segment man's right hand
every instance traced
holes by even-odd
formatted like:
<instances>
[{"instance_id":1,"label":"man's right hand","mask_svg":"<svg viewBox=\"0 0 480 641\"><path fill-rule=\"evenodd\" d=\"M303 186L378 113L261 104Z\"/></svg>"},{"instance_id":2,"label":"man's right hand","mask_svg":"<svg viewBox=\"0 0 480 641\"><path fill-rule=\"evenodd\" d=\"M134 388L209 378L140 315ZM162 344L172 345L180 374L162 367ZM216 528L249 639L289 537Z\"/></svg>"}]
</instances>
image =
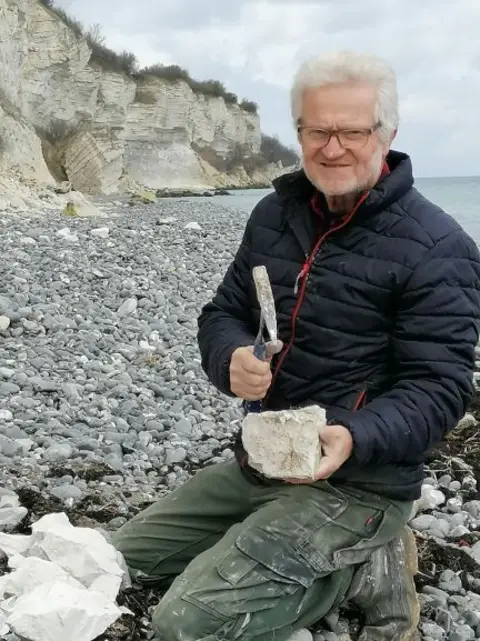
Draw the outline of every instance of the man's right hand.
<instances>
[{"instance_id":1,"label":"man's right hand","mask_svg":"<svg viewBox=\"0 0 480 641\"><path fill-rule=\"evenodd\" d=\"M272 379L272 375L270 367L270 358L266 361L262 361L256 358L253 353L253 346L238 347L233 353L230 364L230 387L233 394L242 399L249 401L261 400L265 397Z\"/></svg>"}]
</instances>

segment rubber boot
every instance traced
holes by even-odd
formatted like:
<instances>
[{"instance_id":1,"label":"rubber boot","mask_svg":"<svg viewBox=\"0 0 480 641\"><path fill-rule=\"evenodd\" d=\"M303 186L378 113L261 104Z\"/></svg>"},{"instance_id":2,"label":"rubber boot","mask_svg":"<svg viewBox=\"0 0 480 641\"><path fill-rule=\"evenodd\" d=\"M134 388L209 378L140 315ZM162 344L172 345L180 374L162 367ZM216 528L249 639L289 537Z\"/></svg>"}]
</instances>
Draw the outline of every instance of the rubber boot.
<instances>
[{"instance_id":1,"label":"rubber boot","mask_svg":"<svg viewBox=\"0 0 480 641\"><path fill-rule=\"evenodd\" d=\"M345 601L355 604L361 611L364 617L364 626L357 641L416 641L420 638L418 627L420 616L420 607L413 578L418 571L418 554L415 538L410 528L405 527L401 535L385 546L374 552L369 560L360 566L355 574Z\"/></svg>"}]
</instances>

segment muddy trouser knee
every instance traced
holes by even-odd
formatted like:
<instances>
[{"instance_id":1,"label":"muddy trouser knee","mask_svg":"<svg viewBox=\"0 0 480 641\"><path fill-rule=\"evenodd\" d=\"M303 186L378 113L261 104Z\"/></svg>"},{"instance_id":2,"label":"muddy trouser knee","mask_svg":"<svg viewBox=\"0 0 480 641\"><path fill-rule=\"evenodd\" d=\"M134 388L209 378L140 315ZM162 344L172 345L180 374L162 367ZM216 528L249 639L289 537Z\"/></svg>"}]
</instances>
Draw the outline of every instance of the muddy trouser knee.
<instances>
[{"instance_id":1,"label":"muddy trouser knee","mask_svg":"<svg viewBox=\"0 0 480 641\"><path fill-rule=\"evenodd\" d=\"M159 641L216 641L234 639L261 641L284 641L296 630L316 623L345 598L358 565L369 559L373 552L384 546L398 536L410 516L412 503L394 501L354 488L344 486L340 489L324 481L313 485L279 484L246 491L248 496L239 506L247 512L243 519L237 517L232 524L224 517L225 533L208 534L208 547L196 544L182 553L182 563L190 559L159 603L153 615L153 625ZM150 572L143 571L153 579L166 575L176 563L162 553L163 561L154 562L150 558ZM229 468L237 491L242 484L233 469ZM212 514L209 501L203 501L204 513ZM194 477L190 490L195 494ZM181 529L178 537L185 543ZM179 493L175 502L181 501Z\"/></svg>"},{"instance_id":2,"label":"muddy trouser knee","mask_svg":"<svg viewBox=\"0 0 480 641\"><path fill-rule=\"evenodd\" d=\"M232 460L221 464L202 469L181 486L143 510L112 535L112 543L124 554L132 579L142 584L155 586L169 583L182 572L192 559L218 542L231 525L244 519L265 495L272 494L271 490L257 488L246 480L236 461Z\"/></svg>"}]
</instances>

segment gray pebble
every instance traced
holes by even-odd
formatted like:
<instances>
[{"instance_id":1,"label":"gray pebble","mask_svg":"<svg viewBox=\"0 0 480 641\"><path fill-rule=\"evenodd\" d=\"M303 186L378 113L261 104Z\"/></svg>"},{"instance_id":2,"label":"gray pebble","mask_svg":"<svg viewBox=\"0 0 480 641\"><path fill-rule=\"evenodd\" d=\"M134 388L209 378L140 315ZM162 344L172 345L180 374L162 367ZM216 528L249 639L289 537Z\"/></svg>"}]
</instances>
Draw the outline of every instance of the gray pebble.
<instances>
[{"instance_id":1,"label":"gray pebble","mask_svg":"<svg viewBox=\"0 0 480 641\"><path fill-rule=\"evenodd\" d=\"M457 538L467 535L465 534L469 534L470 530L466 527L462 525L460 525L455 527L451 530L450 535L452 537Z\"/></svg>"},{"instance_id":2,"label":"gray pebble","mask_svg":"<svg viewBox=\"0 0 480 641\"><path fill-rule=\"evenodd\" d=\"M421 514L412 520L410 524L412 528L421 531L425 531L432 528L436 524L437 518L429 514Z\"/></svg>"},{"instance_id":3,"label":"gray pebble","mask_svg":"<svg viewBox=\"0 0 480 641\"><path fill-rule=\"evenodd\" d=\"M7 532L15 527L24 519L28 512L28 511L25 507L21 506L22 507L4 507L0 509L0 531L7 531Z\"/></svg>"},{"instance_id":4,"label":"gray pebble","mask_svg":"<svg viewBox=\"0 0 480 641\"><path fill-rule=\"evenodd\" d=\"M435 623L425 622L420 624L420 628L424 636L428 636L435 641L442 641L446 638L446 634L444 629Z\"/></svg>"},{"instance_id":5,"label":"gray pebble","mask_svg":"<svg viewBox=\"0 0 480 641\"><path fill-rule=\"evenodd\" d=\"M83 493L79 488L74 485L62 485L52 488L50 491L51 494L57 498L63 501L67 501L68 499L72 499L76 500L81 498Z\"/></svg>"},{"instance_id":6,"label":"gray pebble","mask_svg":"<svg viewBox=\"0 0 480 641\"><path fill-rule=\"evenodd\" d=\"M187 456L187 452L184 448L180 448L174 449L166 449L165 463L168 465L183 463Z\"/></svg>"},{"instance_id":7,"label":"gray pebble","mask_svg":"<svg viewBox=\"0 0 480 641\"><path fill-rule=\"evenodd\" d=\"M443 608L438 608L435 612L435 621L438 625L444 629L447 634L450 632L452 626L453 620L451 613L447 610Z\"/></svg>"},{"instance_id":8,"label":"gray pebble","mask_svg":"<svg viewBox=\"0 0 480 641\"><path fill-rule=\"evenodd\" d=\"M64 461L70 459L73 453L73 447L68 443L63 443L59 444L54 444L47 448L43 456L45 461L52 463L56 463Z\"/></svg>"},{"instance_id":9,"label":"gray pebble","mask_svg":"<svg viewBox=\"0 0 480 641\"><path fill-rule=\"evenodd\" d=\"M446 506L449 512L454 513L459 513L462 509L463 502L461 498L460 497L456 497L454 498L448 499Z\"/></svg>"},{"instance_id":10,"label":"gray pebble","mask_svg":"<svg viewBox=\"0 0 480 641\"><path fill-rule=\"evenodd\" d=\"M127 517L114 517L107 525L108 529L111 530L116 530L123 526L127 521Z\"/></svg>"},{"instance_id":11,"label":"gray pebble","mask_svg":"<svg viewBox=\"0 0 480 641\"><path fill-rule=\"evenodd\" d=\"M428 595L435 599L438 604L446 607L449 597L448 593L440 589L433 586L426 585L423 589L423 593Z\"/></svg>"},{"instance_id":12,"label":"gray pebble","mask_svg":"<svg viewBox=\"0 0 480 641\"><path fill-rule=\"evenodd\" d=\"M462 614L465 620L466 624L472 628L475 628L480 625L480 612L475 610L468 610Z\"/></svg>"},{"instance_id":13,"label":"gray pebble","mask_svg":"<svg viewBox=\"0 0 480 641\"><path fill-rule=\"evenodd\" d=\"M475 639L475 633L473 629L469 626L465 624L466 625L455 625L454 623L455 627L450 632L449 637L449 641L471 641Z\"/></svg>"}]
</instances>

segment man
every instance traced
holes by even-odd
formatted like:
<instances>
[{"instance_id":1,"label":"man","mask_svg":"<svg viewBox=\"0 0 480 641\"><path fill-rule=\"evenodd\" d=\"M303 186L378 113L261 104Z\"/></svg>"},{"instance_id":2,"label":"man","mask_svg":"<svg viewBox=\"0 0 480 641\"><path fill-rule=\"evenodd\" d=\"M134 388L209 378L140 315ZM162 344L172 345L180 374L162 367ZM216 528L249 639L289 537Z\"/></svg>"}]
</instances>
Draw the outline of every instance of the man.
<instances>
[{"instance_id":1,"label":"man","mask_svg":"<svg viewBox=\"0 0 480 641\"><path fill-rule=\"evenodd\" d=\"M275 191L260 202L250 216L240 247L213 300L201 311L198 336L203 366L212 383L222 392L246 400L262 400L264 409L274 410L317 403L327 409L328 426L318 429L323 455L315 482L297 483L265 478L250 467L239 434L235 460L205 469L125 525L115 539L137 581L147 585L174 580L152 617L155 630L161 641L228 640L283 641L298 630L316 623L342 602L353 601L365 612L362 640L413 640L420 615L413 580L416 558L411 532L406 527L414 500L420 496L425 456L464 415L472 390L472 378L480 312L480 255L474 242L454 220L414 189L409 156L389 150L399 124L395 74L382 60L349 52L307 61L298 72L292 90L292 112L302 150L303 169L275 180ZM258 361L251 351L260 316L250 273L255 265L266 264L275 296L282 350L267 362Z\"/></svg>"}]
</instances>

